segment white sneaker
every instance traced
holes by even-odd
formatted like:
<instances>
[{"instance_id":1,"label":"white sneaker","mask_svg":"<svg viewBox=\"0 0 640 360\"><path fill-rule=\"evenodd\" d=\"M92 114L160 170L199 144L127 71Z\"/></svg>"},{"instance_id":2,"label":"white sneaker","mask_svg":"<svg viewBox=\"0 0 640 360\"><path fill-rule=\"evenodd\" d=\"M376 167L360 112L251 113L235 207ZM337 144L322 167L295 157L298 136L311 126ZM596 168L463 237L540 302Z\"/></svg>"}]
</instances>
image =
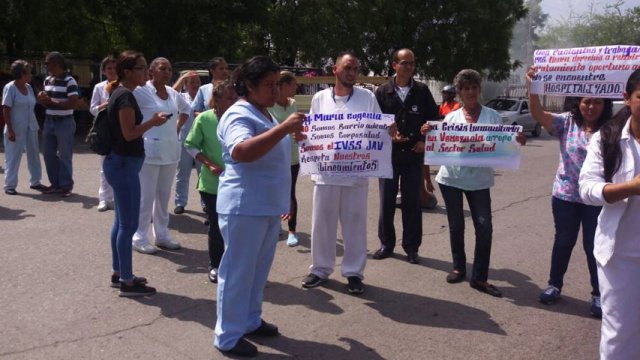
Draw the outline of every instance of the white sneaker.
<instances>
[{"instance_id":1,"label":"white sneaker","mask_svg":"<svg viewBox=\"0 0 640 360\"><path fill-rule=\"evenodd\" d=\"M100 212L104 212L108 210L109 208L109 206L107 202L105 201L100 201L98 206L97 209Z\"/></svg>"},{"instance_id":2,"label":"white sneaker","mask_svg":"<svg viewBox=\"0 0 640 360\"><path fill-rule=\"evenodd\" d=\"M181 248L181 244L177 241L170 238L165 239L161 240L156 240L155 245L161 248L172 250L176 250Z\"/></svg>"},{"instance_id":3,"label":"white sneaker","mask_svg":"<svg viewBox=\"0 0 640 360\"><path fill-rule=\"evenodd\" d=\"M133 242L132 246L135 251L145 254L154 254L158 251L157 250L154 246L146 242Z\"/></svg>"}]
</instances>

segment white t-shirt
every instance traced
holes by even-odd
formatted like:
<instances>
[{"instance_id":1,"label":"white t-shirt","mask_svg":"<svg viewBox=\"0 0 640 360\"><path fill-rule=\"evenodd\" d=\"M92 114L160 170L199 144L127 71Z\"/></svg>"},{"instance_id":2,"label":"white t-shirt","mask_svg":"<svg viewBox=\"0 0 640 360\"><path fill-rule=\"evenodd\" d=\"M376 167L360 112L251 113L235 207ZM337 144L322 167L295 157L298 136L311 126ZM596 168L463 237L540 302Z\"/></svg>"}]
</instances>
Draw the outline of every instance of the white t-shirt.
<instances>
[{"instance_id":1,"label":"white t-shirt","mask_svg":"<svg viewBox=\"0 0 640 360\"><path fill-rule=\"evenodd\" d=\"M106 90L106 87L108 83L107 79L95 85L93 90L92 97L90 103L90 113L95 117L99 113L98 107L102 104L108 101L109 95Z\"/></svg>"},{"instance_id":2,"label":"white t-shirt","mask_svg":"<svg viewBox=\"0 0 640 360\"><path fill-rule=\"evenodd\" d=\"M145 149L145 163L156 165L167 165L177 163L180 158L180 143L178 139L177 128L177 122L180 114L190 114L190 107L182 95L170 87L165 86L167 92L169 96L166 100L161 99L156 93L157 92L150 80L145 86L137 87L133 93L137 101L143 116L143 122L147 121L152 118L154 113L161 112L173 114L171 118L161 126L154 126L146 132L143 137Z\"/></svg>"},{"instance_id":3,"label":"white t-shirt","mask_svg":"<svg viewBox=\"0 0 640 360\"><path fill-rule=\"evenodd\" d=\"M382 113L375 96L371 91L362 88L354 87L353 92L350 96L333 96L333 88L328 88L316 93L312 99L311 105L310 114L331 113L348 113L367 112ZM369 178L344 176L324 175L312 175L311 178L316 184L350 186L364 186L368 184Z\"/></svg>"}]
</instances>

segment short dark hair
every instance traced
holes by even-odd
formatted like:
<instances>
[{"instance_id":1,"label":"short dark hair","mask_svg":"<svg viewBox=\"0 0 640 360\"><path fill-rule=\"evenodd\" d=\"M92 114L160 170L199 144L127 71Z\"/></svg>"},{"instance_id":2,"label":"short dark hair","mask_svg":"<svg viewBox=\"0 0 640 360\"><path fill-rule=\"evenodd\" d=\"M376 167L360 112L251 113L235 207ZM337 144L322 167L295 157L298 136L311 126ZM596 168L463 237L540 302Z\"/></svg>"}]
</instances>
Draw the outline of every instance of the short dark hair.
<instances>
[{"instance_id":1,"label":"short dark hair","mask_svg":"<svg viewBox=\"0 0 640 360\"><path fill-rule=\"evenodd\" d=\"M66 65L64 57L61 53L56 51L52 51L47 54L45 58L45 63L54 63L66 69Z\"/></svg>"},{"instance_id":2,"label":"short dark hair","mask_svg":"<svg viewBox=\"0 0 640 360\"><path fill-rule=\"evenodd\" d=\"M279 73L280 68L272 59L267 56L254 56L235 70L233 74L233 83L238 96L246 96L249 92L249 86L255 86L270 73Z\"/></svg>"},{"instance_id":3,"label":"short dark hair","mask_svg":"<svg viewBox=\"0 0 640 360\"><path fill-rule=\"evenodd\" d=\"M401 49L396 49L392 54L392 62L394 62L398 63L399 61L399 52L404 51L411 51L413 54L413 52L411 49L407 48L399 48ZM414 56L415 58L415 53Z\"/></svg>"},{"instance_id":4,"label":"short dark hair","mask_svg":"<svg viewBox=\"0 0 640 360\"><path fill-rule=\"evenodd\" d=\"M211 61L210 67L209 68L210 70L214 70L216 68L222 63L226 63L226 60L222 57L214 57Z\"/></svg>"},{"instance_id":5,"label":"short dark hair","mask_svg":"<svg viewBox=\"0 0 640 360\"><path fill-rule=\"evenodd\" d=\"M336 65L344 56L350 56L358 60L359 60L359 58L354 52L350 50L345 50L347 51L342 51L336 56L335 61Z\"/></svg>"},{"instance_id":6,"label":"short dark hair","mask_svg":"<svg viewBox=\"0 0 640 360\"><path fill-rule=\"evenodd\" d=\"M280 72L280 76L278 82L278 86L281 86L285 84L289 84L294 81L295 81L295 76L293 72L286 70L284 70Z\"/></svg>"},{"instance_id":7,"label":"short dark hair","mask_svg":"<svg viewBox=\"0 0 640 360\"><path fill-rule=\"evenodd\" d=\"M10 72L14 80L20 79L21 77L31 69L31 65L26 61L20 59L13 62L10 67Z\"/></svg>"},{"instance_id":8,"label":"short dark hair","mask_svg":"<svg viewBox=\"0 0 640 360\"><path fill-rule=\"evenodd\" d=\"M107 66L111 63L116 64L117 62L116 58L110 55L102 59L100 66L101 73L102 72L104 72Z\"/></svg>"}]
</instances>

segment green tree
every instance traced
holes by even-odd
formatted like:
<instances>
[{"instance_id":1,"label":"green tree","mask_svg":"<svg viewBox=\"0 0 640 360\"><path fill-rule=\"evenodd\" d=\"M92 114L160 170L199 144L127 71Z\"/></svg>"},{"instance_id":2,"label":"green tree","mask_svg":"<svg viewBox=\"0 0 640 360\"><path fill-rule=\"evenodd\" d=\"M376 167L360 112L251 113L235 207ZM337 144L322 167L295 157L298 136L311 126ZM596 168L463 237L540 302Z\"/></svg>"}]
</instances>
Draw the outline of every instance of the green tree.
<instances>
[{"instance_id":1,"label":"green tree","mask_svg":"<svg viewBox=\"0 0 640 360\"><path fill-rule=\"evenodd\" d=\"M164 56L172 60L206 60L214 56L225 56L230 62L240 62L252 55L269 54L282 64L327 67L339 51L350 49L359 55L363 64L363 73L388 74L389 58L394 50L404 47L412 48L416 54L418 71L434 79L449 80L462 68L475 68L494 80L504 79L517 64L509 59L509 45L514 24L527 13L522 0L487 1L483 0L368 0L248 0L240 1L218 0L31 0L2 0L8 10L0 16L0 50L14 57L30 52L41 53L51 50L59 50L77 57L88 57L98 60L107 53L115 53L128 48L140 50L149 58Z\"/></svg>"},{"instance_id":2,"label":"green tree","mask_svg":"<svg viewBox=\"0 0 640 360\"><path fill-rule=\"evenodd\" d=\"M573 17L557 25L549 27L548 31L544 34L536 44L536 48L559 48L612 45L640 45L640 5L624 11L620 9L625 2L619 0L617 3L605 9L604 13L600 14L590 11L585 14Z\"/></svg>"}]
</instances>

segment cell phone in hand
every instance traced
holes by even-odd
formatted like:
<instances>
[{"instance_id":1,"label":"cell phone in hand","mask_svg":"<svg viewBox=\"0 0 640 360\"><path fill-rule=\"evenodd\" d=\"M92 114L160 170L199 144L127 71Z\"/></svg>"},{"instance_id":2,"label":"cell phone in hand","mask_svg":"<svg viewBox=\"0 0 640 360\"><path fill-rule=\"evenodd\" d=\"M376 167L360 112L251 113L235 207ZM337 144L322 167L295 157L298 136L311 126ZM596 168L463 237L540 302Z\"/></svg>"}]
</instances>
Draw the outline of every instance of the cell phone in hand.
<instances>
[{"instance_id":1,"label":"cell phone in hand","mask_svg":"<svg viewBox=\"0 0 640 360\"><path fill-rule=\"evenodd\" d=\"M166 119L168 120L169 119L173 116L173 113L170 113L166 115Z\"/></svg>"}]
</instances>

